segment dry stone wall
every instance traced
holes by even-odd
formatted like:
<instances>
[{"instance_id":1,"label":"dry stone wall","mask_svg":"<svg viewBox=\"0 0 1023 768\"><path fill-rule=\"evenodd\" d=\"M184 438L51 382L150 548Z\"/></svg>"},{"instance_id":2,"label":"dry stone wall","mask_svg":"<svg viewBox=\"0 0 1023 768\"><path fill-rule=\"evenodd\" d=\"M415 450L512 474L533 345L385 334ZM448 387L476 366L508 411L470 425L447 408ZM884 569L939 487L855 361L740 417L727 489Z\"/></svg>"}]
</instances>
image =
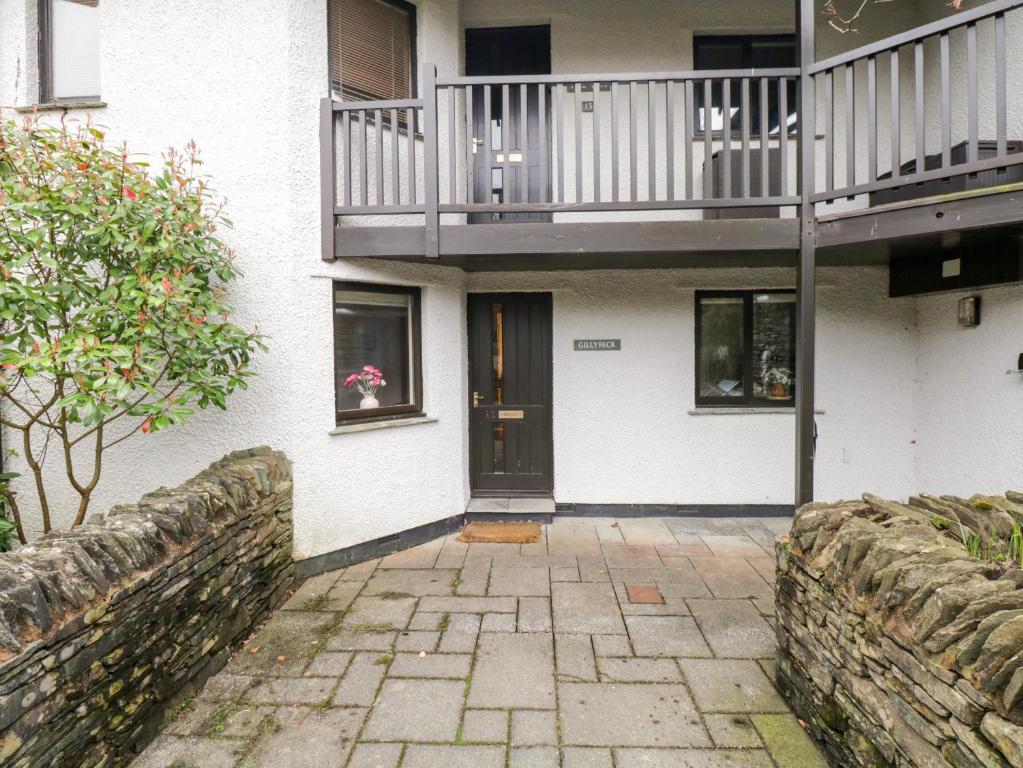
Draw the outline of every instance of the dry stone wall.
<instances>
[{"instance_id":1,"label":"dry stone wall","mask_svg":"<svg viewBox=\"0 0 1023 768\"><path fill-rule=\"evenodd\" d=\"M797 512L790 537L781 537L777 550L778 685L837 766L899 766L1008 768L1023 766L1023 573L1016 565L971 559L961 544L939 530L950 521L972 515L1001 520L991 509L1023 521L1023 497L972 500L920 498L903 505L866 496L862 502L805 506Z\"/></svg>"},{"instance_id":2,"label":"dry stone wall","mask_svg":"<svg viewBox=\"0 0 1023 768\"><path fill-rule=\"evenodd\" d=\"M69 532L52 535L12 553L0 554L0 764L7 768L123 766L154 736L165 713L227 663L232 645L243 639L280 601L293 582L291 466L283 454L262 448L232 453L178 488L155 491L132 505L120 506Z\"/></svg>"}]
</instances>

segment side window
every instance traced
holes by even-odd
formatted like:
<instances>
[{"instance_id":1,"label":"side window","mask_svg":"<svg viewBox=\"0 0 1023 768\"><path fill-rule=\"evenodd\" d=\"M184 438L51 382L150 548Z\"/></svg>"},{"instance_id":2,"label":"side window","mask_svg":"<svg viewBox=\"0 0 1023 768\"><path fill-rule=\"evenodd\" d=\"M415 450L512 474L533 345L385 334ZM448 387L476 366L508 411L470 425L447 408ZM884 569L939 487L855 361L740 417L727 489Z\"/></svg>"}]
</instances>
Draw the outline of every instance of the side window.
<instances>
[{"instance_id":1,"label":"side window","mask_svg":"<svg viewBox=\"0 0 1023 768\"><path fill-rule=\"evenodd\" d=\"M414 287L392 286L339 281L334 283L334 342L336 415L338 424L354 421L393 418L421 412L422 406L420 315L420 290Z\"/></svg>"},{"instance_id":2,"label":"side window","mask_svg":"<svg viewBox=\"0 0 1023 768\"><path fill-rule=\"evenodd\" d=\"M379 100L396 100L412 98L415 91L414 79L416 34L416 6L401 0L330 0L328 8L330 82L332 94L346 101Z\"/></svg>"},{"instance_id":3,"label":"side window","mask_svg":"<svg viewBox=\"0 0 1023 768\"><path fill-rule=\"evenodd\" d=\"M790 291L707 291L696 294L696 406L750 406L757 405L794 406L795 386L795 293Z\"/></svg>"},{"instance_id":4,"label":"side window","mask_svg":"<svg viewBox=\"0 0 1023 768\"><path fill-rule=\"evenodd\" d=\"M98 0L40 0L38 14L40 50L39 54L40 102L98 100L100 96L100 26Z\"/></svg>"}]
</instances>

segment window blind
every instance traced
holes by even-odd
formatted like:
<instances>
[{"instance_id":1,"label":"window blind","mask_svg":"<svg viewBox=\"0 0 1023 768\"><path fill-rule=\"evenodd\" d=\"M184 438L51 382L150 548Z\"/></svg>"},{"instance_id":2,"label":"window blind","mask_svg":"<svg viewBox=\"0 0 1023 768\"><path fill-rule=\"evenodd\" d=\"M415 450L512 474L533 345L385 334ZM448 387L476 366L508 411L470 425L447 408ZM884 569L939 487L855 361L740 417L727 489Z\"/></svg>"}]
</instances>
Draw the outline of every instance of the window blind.
<instances>
[{"instance_id":1,"label":"window blind","mask_svg":"<svg viewBox=\"0 0 1023 768\"><path fill-rule=\"evenodd\" d=\"M100 92L99 19L98 0L50 0L50 19L51 91L53 98L64 99L98 97Z\"/></svg>"},{"instance_id":2,"label":"window blind","mask_svg":"<svg viewBox=\"0 0 1023 768\"><path fill-rule=\"evenodd\" d=\"M331 0L329 39L330 75L332 90L346 100L382 100L410 98L412 94L411 80L414 37L414 7L385 0Z\"/></svg>"}]
</instances>

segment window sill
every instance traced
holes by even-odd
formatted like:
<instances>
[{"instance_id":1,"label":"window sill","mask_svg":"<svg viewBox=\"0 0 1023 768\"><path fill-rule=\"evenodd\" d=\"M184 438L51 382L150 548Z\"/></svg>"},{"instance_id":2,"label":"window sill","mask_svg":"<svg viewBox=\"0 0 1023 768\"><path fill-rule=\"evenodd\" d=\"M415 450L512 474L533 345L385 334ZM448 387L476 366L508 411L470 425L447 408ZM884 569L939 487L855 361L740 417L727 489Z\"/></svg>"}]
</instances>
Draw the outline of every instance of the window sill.
<instances>
[{"instance_id":1,"label":"window sill","mask_svg":"<svg viewBox=\"0 0 1023 768\"><path fill-rule=\"evenodd\" d=\"M33 104L16 107L16 112L21 113L43 112L50 111L63 111L83 109L92 109L105 108L108 103L98 100L84 100L82 101L52 102L37 104Z\"/></svg>"},{"instance_id":2,"label":"window sill","mask_svg":"<svg viewBox=\"0 0 1023 768\"><path fill-rule=\"evenodd\" d=\"M751 407L700 407L687 412L689 416L745 415L755 414L760 415L783 414L794 415L796 411L794 406L782 407L758 406ZM815 415L824 415L826 411L820 410L814 410Z\"/></svg>"},{"instance_id":3,"label":"window sill","mask_svg":"<svg viewBox=\"0 0 1023 768\"><path fill-rule=\"evenodd\" d=\"M438 421L437 417L419 416L409 416L411 417L389 420L346 424L340 425L330 431L329 435L336 435L358 433L386 429L433 423Z\"/></svg>"}]
</instances>

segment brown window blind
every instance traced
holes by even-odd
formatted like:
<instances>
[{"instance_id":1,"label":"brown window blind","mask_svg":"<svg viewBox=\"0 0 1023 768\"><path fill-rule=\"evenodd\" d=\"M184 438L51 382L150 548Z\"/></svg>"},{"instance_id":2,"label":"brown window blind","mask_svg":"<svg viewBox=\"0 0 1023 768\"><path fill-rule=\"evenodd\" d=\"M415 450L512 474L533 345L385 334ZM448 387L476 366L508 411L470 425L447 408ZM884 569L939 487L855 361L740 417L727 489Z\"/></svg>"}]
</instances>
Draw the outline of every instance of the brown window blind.
<instances>
[{"instance_id":1,"label":"brown window blind","mask_svg":"<svg viewBox=\"0 0 1023 768\"><path fill-rule=\"evenodd\" d=\"M332 90L346 100L385 100L410 98L412 94L413 53L415 42L415 7L409 4L392 0L331 0L329 21L330 75Z\"/></svg>"}]
</instances>

